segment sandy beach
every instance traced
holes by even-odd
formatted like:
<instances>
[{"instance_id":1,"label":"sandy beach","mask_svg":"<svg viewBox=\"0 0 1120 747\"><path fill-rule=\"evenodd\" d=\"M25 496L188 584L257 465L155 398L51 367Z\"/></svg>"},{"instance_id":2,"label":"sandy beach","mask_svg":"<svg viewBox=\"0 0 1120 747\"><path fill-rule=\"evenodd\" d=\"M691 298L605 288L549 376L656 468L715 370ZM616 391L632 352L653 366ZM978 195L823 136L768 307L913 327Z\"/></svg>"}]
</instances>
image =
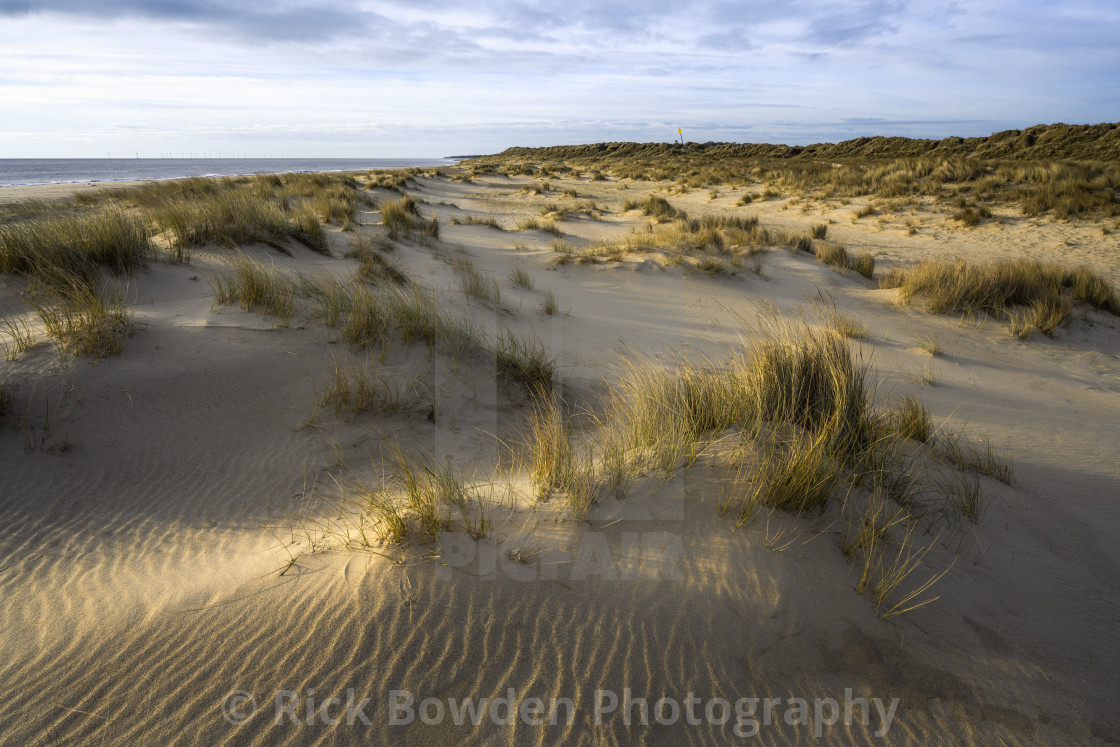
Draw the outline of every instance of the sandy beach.
<instances>
[{"instance_id":1,"label":"sandy beach","mask_svg":"<svg viewBox=\"0 0 1120 747\"><path fill-rule=\"evenodd\" d=\"M141 182L123 182L97 182L66 184L57 184L11 187L0 188L0 205L8 205L22 203L32 200L55 201L88 194L92 195L108 190L138 186Z\"/></svg>"},{"instance_id":2,"label":"sandy beach","mask_svg":"<svg viewBox=\"0 0 1120 747\"><path fill-rule=\"evenodd\" d=\"M756 335L760 319L804 320L815 329L831 305L867 333L846 341L883 400L917 396L939 429L987 439L1013 465L1014 480L976 477L986 499L976 520L915 532L925 552L904 587L941 574L918 609L889 617L857 588L861 571L837 546L846 530L836 511L766 512L741 526L721 509L721 432L694 462L633 475L621 498L603 495L578 519L558 495L537 496L517 455L534 402L523 388L499 379L494 354L451 355L400 341L356 349L304 299L285 320L214 300L213 278L230 267L231 248L207 243L176 264L162 253L124 281L137 326L118 356L61 356L26 299L25 279L0 273L0 317L27 325L36 342L0 361L0 379L10 396L0 427L0 744L97 744L728 744L754 737L764 743L1013 744L1118 744L1120 673L1120 317L1081 306L1054 335L1015 336L1000 319L931 313L855 272L840 272L806 252L768 247L742 268L712 273L652 251L595 262L558 262L557 240L580 250L656 229L647 215L623 205L657 193L691 217L748 214L773 231L804 232L824 223L829 240L875 256L877 272L936 258L1055 261L1090 268L1120 285L1120 232L1103 233L1098 223L1023 216L1009 207L973 229L932 212L851 217L867 201L825 206L776 198L739 205L742 188L669 193L665 183L566 175L533 192L541 178L487 174L459 182L452 171L413 177L405 187L425 221L438 218L439 238L407 235L376 250L449 311L491 338L535 339L555 362L554 393L574 408L595 411L628 361L681 352L718 359ZM421 453L460 476L488 523L394 543L367 538L346 500L404 469L393 449ZM387 237L381 210L365 207L349 230L326 227L327 254L299 244L244 246L244 256L295 278L348 278L360 267L350 247ZM325 396L333 365L355 359L381 372L382 405L358 412ZM0 205L60 198L114 184L0 189ZM465 291L466 277L498 290L489 301ZM382 207L402 195L375 187L363 190ZM532 229L552 203L573 209ZM598 437L577 419L576 436Z\"/></svg>"}]
</instances>

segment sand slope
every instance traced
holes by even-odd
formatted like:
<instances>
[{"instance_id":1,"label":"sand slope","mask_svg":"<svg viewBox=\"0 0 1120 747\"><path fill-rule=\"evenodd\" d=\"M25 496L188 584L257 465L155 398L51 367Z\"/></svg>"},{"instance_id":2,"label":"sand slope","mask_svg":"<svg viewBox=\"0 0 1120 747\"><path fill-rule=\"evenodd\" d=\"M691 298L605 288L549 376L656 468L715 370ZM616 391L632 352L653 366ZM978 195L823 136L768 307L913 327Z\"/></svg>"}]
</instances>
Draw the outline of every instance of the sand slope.
<instances>
[{"instance_id":1,"label":"sand slope","mask_svg":"<svg viewBox=\"0 0 1120 747\"><path fill-rule=\"evenodd\" d=\"M321 416L308 426L338 333L300 314L288 328L227 306L213 311L206 273L222 263L223 249L200 250L189 267L156 263L130 282L142 327L117 358L63 365L47 342L0 365L15 398L0 430L0 701L0 742L7 744L714 744L737 740L735 715L726 723L625 724L620 710L595 723L596 690L674 700L765 697L900 699L886 738L890 743L1120 743L1115 697L1120 687L1120 465L1120 324L1096 313L1049 339L1018 340L996 321L979 326L894 305L894 293L780 250L765 254L763 276L709 277L636 259L618 265L554 267L547 235L449 223L452 216L493 215L509 228L545 201L518 193L523 180L493 177L470 184L425 179L416 193L445 226L440 247L404 244L396 256L411 273L485 328L535 335L557 358L564 395L589 401L620 353L690 348L716 354L743 335L742 323L773 307L790 315L821 290L872 332L861 344L884 393L917 392L937 419L988 435L1015 460L1016 487L984 481L992 502L959 553L943 548L927 557L929 573L952 567L936 588L938 602L907 615L879 620L835 545L836 527L821 519L781 517L737 530L718 514L718 489L704 460L672 480L637 482L625 501L601 504L584 524L561 519L548 504L503 518L467 561L432 543L366 552L334 549L292 519L345 474L377 472L381 444L394 440L428 449L484 476L500 453L493 437L516 437L523 401L484 377L484 362L454 366L416 351L394 350L387 364L421 373L444 393L439 414ZM502 698L510 687L521 698L571 698L574 723L514 724L389 724L391 690L440 699ZM1077 227L1051 225L1037 243L999 239L1021 229L1012 225L983 234L941 226L935 236L910 237L842 222L834 230L847 245L876 247L887 257L910 260L936 252L1020 256L1065 244ZM602 222L573 218L560 226L576 239L620 235L643 219L614 211L649 185L579 184L612 210ZM452 271L434 255L459 246L502 282L503 309L488 308L459 294ZM294 270L347 272L353 261L252 247L252 255ZM763 743L803 743L815 727L785 724L785 703L758 730ZM868 742L884 724L874 713L868 723L823 728L832 743ZM223 699L239 689L253 695L258 710L241 724L223 716ZM820 218L771 207L757 209L764 224L819 222ZM0 278L0 310L23 314L17 279ZM293 715L274 722L276 692L299 694ZM670 199L693 212L725 208L698 194ZM1114 273L1106 245L1072 255ZM535 289L514 288L506 278L514 262L530 270ZM915 347L916 336L937 336L945 354L932 358ZM351 689L371 723L346 718L345 701ZM545 289L552 290L563 313L548 317L538 311ZM327 722L307 703L332 697ZM516 547L530 562L506 556Z\"/></svg>"}]
</instances>

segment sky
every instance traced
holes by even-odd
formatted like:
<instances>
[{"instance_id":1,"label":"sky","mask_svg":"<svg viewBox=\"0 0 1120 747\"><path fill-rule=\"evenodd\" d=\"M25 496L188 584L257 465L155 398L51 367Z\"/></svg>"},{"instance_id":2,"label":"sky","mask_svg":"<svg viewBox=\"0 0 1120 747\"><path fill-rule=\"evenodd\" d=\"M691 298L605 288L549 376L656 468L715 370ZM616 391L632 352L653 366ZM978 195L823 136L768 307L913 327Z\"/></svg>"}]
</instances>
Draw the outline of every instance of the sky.
<instances>
[{"instance_id":1,"label":"sky","mask_svg":"<svg viewBox=\"0 0 1120 747\"><path fill-rule=\"evenodd\" d=\"M1114 0L913 0L773 0L717 1L463 0L348 2L344 0L0 0L0 158L133 156L420 157L492 153L514 145L537 146L611 141L670 142L681 127L686 140L804 144L880 134L919 137L973 136L1040 123L1090 123L1120 121L1120 4Z\"/></svg>"}]
</instances>

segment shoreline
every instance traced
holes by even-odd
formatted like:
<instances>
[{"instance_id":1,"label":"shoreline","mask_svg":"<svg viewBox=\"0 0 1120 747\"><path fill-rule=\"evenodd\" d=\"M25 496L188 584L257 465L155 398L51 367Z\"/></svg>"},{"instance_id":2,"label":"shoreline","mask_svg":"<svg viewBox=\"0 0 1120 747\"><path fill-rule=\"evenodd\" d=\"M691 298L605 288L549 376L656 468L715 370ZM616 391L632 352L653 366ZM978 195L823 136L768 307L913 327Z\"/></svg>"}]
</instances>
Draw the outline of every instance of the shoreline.
<instances>
[{"instance_id":1,"label":"shoreline","mask_svg":"<svg viewBox=\"0 0 1120 747\"><path fill-rule=\"evenodd\" d=\"M327 173L331 174L364 173L375 171L413 168L417 166L424 168L452 168L458 161L449 157L444 159L373 159L389 161L416 161L411 165L400 165L370 166L366 168L319 169L264 170L224 173L191 174L145 178L103 179L81 179L70 181L0 184L0 206L35 199L58 200L83 192L95 192L107 189L127 188L146 183L198 178L207 179L239 178L267 175ZM107 159L1 159L34 161L51 160L65 161L84 160L98 161ZM434 163L442 160L455 162L443 164ZM143 160L181 160L177 159L139 159ZM112 160L130 161L133 159L113 159ZM434 162L430 164L419 163L428 161Z\"/></svg>"},{"instance_id":2,"label":"shoreline","mask_svg":"<svg viewBox=\"0 0 1120 747\"><path fill-rule=\"evenodd\" d=\"M11 205L35 200L52 201L59 201L82 194L90 194L115 189L125 189L153 183L193 178L210 179L236 178L257 176L257 174L241 174L237 175L189 177L174 177L117 181L75 182L34 185L0 186L0 205ZM361 174L373 170L349 169L336 171L276 172L277 174L294 173L304 173ZM392 167L402 169L411 167Z\"/></svg>"},{"instance_id":3,"label":"shoreline","mask_svg":"<svg viewBox=\"0 0 1120 747\"><path fill-rule=\"evenodd\" d=\"M153 181L165 181L163 180L134 180L117 182L90 182L0 187L0 205L8 205L35 200L52 201L60 201L84 193L94 193L112 189L133 187Z\"/></svg>"}]
</instances>

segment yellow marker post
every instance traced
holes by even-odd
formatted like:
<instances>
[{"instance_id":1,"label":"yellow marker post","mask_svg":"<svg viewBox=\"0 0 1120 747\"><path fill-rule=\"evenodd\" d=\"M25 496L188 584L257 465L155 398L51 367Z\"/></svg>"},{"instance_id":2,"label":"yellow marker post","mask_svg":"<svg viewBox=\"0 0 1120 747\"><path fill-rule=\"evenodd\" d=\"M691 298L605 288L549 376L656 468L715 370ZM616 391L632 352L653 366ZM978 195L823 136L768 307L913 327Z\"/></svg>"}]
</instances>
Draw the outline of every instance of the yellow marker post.
<instances>
[{"instance_id":1,"label":"yellow marker post","mask_svg":"<svg viewBox=\"0 0 1120 747\"><path fill-rule=\"evenodd\" d=\"M682 128L678 127L678 134L680 135L681 139L681 143L683 146L683 133Z\"/></svg>"}]
</instances>

